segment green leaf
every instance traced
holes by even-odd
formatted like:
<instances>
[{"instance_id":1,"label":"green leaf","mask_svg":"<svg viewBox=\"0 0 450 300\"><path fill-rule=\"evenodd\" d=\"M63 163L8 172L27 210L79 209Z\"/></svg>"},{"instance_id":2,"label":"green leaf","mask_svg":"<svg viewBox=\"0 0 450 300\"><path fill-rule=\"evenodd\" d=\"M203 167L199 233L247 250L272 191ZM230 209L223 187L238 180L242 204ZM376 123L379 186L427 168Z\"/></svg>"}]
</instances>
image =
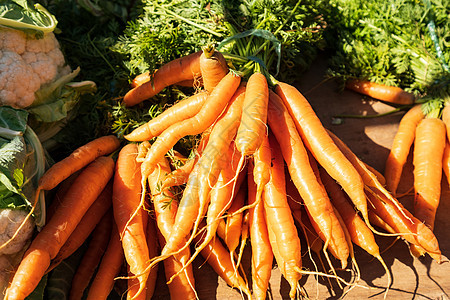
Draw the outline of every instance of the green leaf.
<instances>
[{"instance_id":1,"label":"green leaf","mask_svg":"<svg viewBox=\"0 0 450 300\"><path fill-rule=\"evenodd\" d=\"M57 19L40 4L35 4L30 0L0 0L0 24L12 28L25 31L25 32L36 35L36 37L42 37L44 33L51 32L55 30L57 23Z\"/></svg>"}]
</instances>

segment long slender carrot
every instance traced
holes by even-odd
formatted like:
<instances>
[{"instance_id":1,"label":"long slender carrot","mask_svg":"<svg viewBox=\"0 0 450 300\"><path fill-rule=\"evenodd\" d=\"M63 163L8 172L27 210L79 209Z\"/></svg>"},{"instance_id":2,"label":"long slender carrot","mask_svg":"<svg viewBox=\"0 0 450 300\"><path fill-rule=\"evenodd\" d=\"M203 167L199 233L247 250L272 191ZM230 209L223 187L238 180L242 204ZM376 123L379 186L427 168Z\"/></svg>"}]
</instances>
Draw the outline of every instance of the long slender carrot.
<instances>
[{"instance_id":1,"label":"long slender carrot","mask_svg":"<svg viewBox=\"0 0 450 300\"><path fill-rule=\"evenodd\" d=\"M249 209L249 224L251 247L252 290L255 299L266 299L267 292L271 275L273 260L273 252L272 252L265 219L264 214L264 202L261 201L253 207ZM249 162L248 183L248 201L250 205L257 201L257 188L253 176L253 164Z\"/></svg>"},{"instance_id":2,"label":"long slender carrot","mask_svg":"<svg viewBox=\"0 0 450 300\"><path fill-rule=\"evenodd\" d=\"M224 241L228 248L229 252L234 252L238 246L241 234L243 219L243 212L235 214L235 212L239 210L244 204L246 197L247 193L246 189L241 187L236 193L236 195L233 200L228 210L228 216L226 221Z\"/></svg>"},{"instance_id":3,"label":"long slender carrot","mask_svg":"<svg viewBox=\"0 0 450 300\"><path fill-rule=\"evenodd\" d=\"M192 79L200 75L200 70L199 59L202 52L199 51L171 61L165 64L155 71L151 77L151 80L144 83L133 88L124 95L123 101L126 106L133 106L141 102L154 96L167 87L181 81Z\"/></svg>"},{"instance_id":4,"label":"long slender carrot","mask_svg":"<svg viewBox=\"0 0 450 300\"><path fill-rule=\"evenodd\" d=\"M251 293L245 281L239 273L235 269L232 263L229 253L226 249L220 242L218 239L214 239L208 243L206 247L202 249L201 254L209 265L213 268L216 273L230 286L238 289L244 293L251 300ZM195 243L201 244L203 240L203 235L198 235L193 238ZM203 228L204 224L203 222L200 226L200 228Z\"/></svg>"},{"instance_id":5,"label":"long slender carrot","mask_svg":"<svg viewBox=\"0 0 450 300\"><path fill-rule=\"evenodd\" d=\"M301 271L302 266L301 255L301 248L298 233L287 200L286 194L285 179L284 162L280 147L273 136L269 134L269 143L272 150L272 163L270 181L265 185L262 197L267 225L273 232L275 240L271 239L272 249L275 242L279 256L274 251L274 255L278 265L284 265L284 271L283 275L289 283L291 288L289 294L291 298L295 298L298 282L302 276Z\"/></svg>"},{"instance_id":6,"label":"long slender carrot","mask_svg":"<svg viewBox=\"0 0 450 300\"><path fill-rule=\"evenodd\" d=\"M91 141L73 151L69 156L59 161L50 167L39 180L38 188L44 190L52 190L60 183L74 173L86 166L98 157L107 155L113 152L119 148L120 142L116 136L112 135L108 135L106 136L102 136Z\"/></svg>"},{"instance_id":7,"label":"long slender carrot","mask_svg":"<svg viewBox=\"0 0 450 300\"><path fill-rule=\"evenodd\" d=\"M169 164L165 158L159 163L159 168L154 171L148 179L149 186L152 194L152 201L154 206L157 228L158 226L158 238L160 246L164 247L166 241L173 229L173 226L178 207L177 196L173 194L170 189L160 189L160 184L170 169ZM190 249L187 248L178 254L164 260L164 268L167 280L169 279L186 265L183 273L179 274L168 286L171 297L171 299L196 299L195 284L195 280L193 275L192 266L186 264L190 256Z\"/></svg>"},{"instance_id":8,"label":"long slender carrot","mask_svg":"<svg viewBox=\"0 0 450 300\"><path fill-rule=\"evenodd\" d=\"M110 208L112 203L112 182L111 180L103 190L99 196L92 204L82 218L80 222L64 244L61 248L56 256L52 261L50 266L47 271L47 274L62 261L71 255L83 244Z\"/></svg>"},{"instance_id":9,"label":"long slender carrot","mask_svg":"<svg viewBox=\"0 0 450 300\"><path fill-rule=\"evenodd\" d=\"M92 233L92 237L80 263L71 282L71 288L69 294L69 300L81 300L85 290L88 286L103 255L106 250L110 237L112 229L113 221L112 209L110 209L102 218Z\"/></svg>"},{"instance_id":10,"label":"long slender carrot","mask_svg":"<svg viewBox=\"0 0 450 300\"><path fill-rule=\"evenodd\" d=\"M330 244L335 245L335 249L339 250L337 255L341 260L344 268L349 252L347 243L342 239L343 235L342 228L332 225L337 223L336 217L325 189L318 181L315 173L310 164L310 159L301 139L294 122L290 116L290 114L280 98L274 93L270 93L268 121L271 129L279 144L291 178L298 190L303 200L312 222L321 227L319 231L324 235L325 244L325 248ZM336 234L332 233L336 230Z\"/></svg>"},{"instance_id":11,"label":"long slender carrot","mask_svg":"<svg viewBox=\"0 0 450 300\"><path fill-rule=\"evenodd\" d=\"M414 206L414 216L424 223L432 229L434 228L434 224L436 212L439 205L441 194L442 165L444 150L446 143L446 129L445 124L440 118L424 118L418 125L416 129L414 147L413 161L414 169L414 187L415 191Z\"/></svg>"},{"instance_id":12,"label":"long slender carrot","mask_svg":"<svg viewBox=\"0 0 450 300\"><path fill-rule=\"evenodd\" d=\"M148 246L146 242L145 228L146 224L143 219L143 214L147 214L143 210L141 202L141 181L140 164L136 160L138 149L137 144L126 144L120 151L116 163L116 167L114 177L112 201L113 205L114 216L119 232L126 260L130 268L131 273L138 276L139 284L139 289L135 295L136 297L143 292L149 275L145 270L149 260Z\"/></svg>"},{"instance_id":13,"label":"long slender carrot","mask_svg":"<svg viewBox=\"0 0 450 300\"><path fill-rule=\"evenodd\" d=\"M119 273L125 261L124 254L117 226L113 223L113 227L108 245L99 266L96 274L89 288L86 300L98 300L107 299L114 286L116 277Z\"/></svg>"},{"instance_id":14,"label":"long slender carrot","mask_svg":"<svg viewBox=\"0 0 450 300\"><path fill-rule=\"evenodd\" d=\"M160 134L147 153L146 157L142 164L142 172L145 179L153 170L153 169L162 157L175 145L178 140L187 135L191 135L200 134L213 124L222 113L225 108L239 86L241 78L230 71L220 82L207 98L206 102L198 113L193 117L174 124L165 130Z\"/></svg>"},{"instance_id":15,"label":"long slender carrot","mask_svg":"<svg viewBox=\"0 0 450 300\"><path fill-rule=\"evenodd\" d=\"M141 141L150 140L163 132L167 128L175 123L192 117L199 112L205 101L208 94L205 92L199 92L181 101L166 109L160 114L146 123L133 130L133 131L124 137L129 141Z\"/></svg>"},{"instance_id":16,"label":"long slender carrot","mask_svg":"<svg viewBox=\"0 0 450 300\"><path fill-rule=\"evenodd\" d=\"M6 292L5 299L23 299L31 293L36 287L47 269L50 265L51 260L56 256L62 246L79 223L83 216L107 184L113 175L114 163L113 159L105 156L101 156L88 165L80 174L67 192L62 203L51 219L43 228L33 240L29 248L25 254Z\"/></svg>"},{"instance_id":17,"label":"long slender carrot","mask_svg":"<svg viewBox=\"0 0 450 300\"><path fill-rule=\"evenodd\" d=\"M207 92L211 92L217 85L220 81L228 72L228 68L227 63L222 53L216 51L213 45L208 45L203 47L202 48L202 52L199 63L204 87Z\"/></svg>"},{"instance_id":18,"label":"long slender carrot","mask_svg":"<svg viewBox=\"0 0 450 300\"><path fill-rule=\"evenodd\" d=\"M345 87L349 89L376 99L395 104L406 105L410 105L414 103L415 99L414 94L407 92L400 87L388 86L386 85L359 79L351 79L346 82Z\"/></svg>"},{"instance_id":19,"label":"long slender carrot","mask_svg":"<svg viewBox=\"0 0 450 300\"><path fill-rule=\"evenodd\" d=\"M146 71L142 73L135 76L132 80L130 84L130 88L134 88L147 82L151 81L152 77L149 71ZM194 79L190 79L184 80L174 83L174 85L189 87L195 87L197 80L200 84L201 82L201 78L192 78Z\"/></svg>"},{"instance_id":20,"label":"long slender carrot","mask_svg":"<svg viewBox=\"0 0 450 300\"><path fill-rule=\"evenodd\" d=\"M448 184L450 185L450 144L447 139L446 145L444 149L443 159L442 164L444 173L447 179Z\"/></svg>"},{"instance_id":21,"label":"long slender carrot","mask_svg":"<svg viewBox=\"0 0 450 300\"><path fill-rule=\"evenodd\" d=\"M441 118L444 123L446 127L447 139L448 140L450 141L450 107L449 103L445 103L445 104L441 111Z\"/></svg>"},{"instance_id":22,"label":"long slender carrot","mask_svg":"<svg viewBox=\"0 0 450 300\"><path fill-rule=\"evenodd\" d=\"M159 254L160 248L158 237L156 222L153 218L148 218L146 233L147 237L147 243L149 251L149 260L155 257ZM158 273L158 265L150 270L146 286L146 295L144 299L152 299L156 286L157 279Z\"/></svg>"},{"instance_id":23,"label":"long slender carrot","mask_svg":"<svg viewBox=\"0 0 450 300\"><path fill-rule=\"evenodd\" d=\"M297 129L305 144L314 156L320 165L324 167L327 171L344 189L363 216L365 221L368 222L367 203L364 193L364 184L360 176L353 166L342 153L334 143L327 133L322 123L305 97L294 87L285 83L279 82L276 87L276 92L283 101L294 121Z\"/></svg>"},{"instance_id":24,"label":"long slender carrot","mask_svg":"<svg viewBox=\"0 0 450 300\"><path fill-rule=\"evenodd\" d=\"M388 156L385 165L384 175L386 179L386 188L395 195L399 184L404 164L405 164L415 137L415 130L418 124L424 117L421 106L420 104L411 108L402 118L399 124L398 130L395 136Z\"/></svg>"}]
</instances>

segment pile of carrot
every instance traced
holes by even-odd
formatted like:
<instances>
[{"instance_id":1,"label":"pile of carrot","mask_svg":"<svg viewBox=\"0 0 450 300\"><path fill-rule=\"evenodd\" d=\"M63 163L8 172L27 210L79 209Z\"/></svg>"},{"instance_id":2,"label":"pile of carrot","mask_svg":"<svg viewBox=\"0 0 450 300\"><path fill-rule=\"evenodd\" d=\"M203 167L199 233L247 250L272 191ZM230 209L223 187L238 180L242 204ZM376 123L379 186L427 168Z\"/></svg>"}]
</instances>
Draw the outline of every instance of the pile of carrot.
<instances>
[{"instance_id":1,"label":"pile of carrot","mask_svg":"<svg viewBox=\"0 0 450 300\"><path fill-rule=\"evenodd\" d=\"M433 231L437 211L441 197L441 184L443 172L450 184L450 109L446 102L436 108L427 111L424 104L417 104L405 113L400 122L390 152L386 161L385 174L387 189L394 195L398 194L398 186L404 175L403 170L412 151L413 175L413 186L414 194L413 215ZM415 256L424 256L424 250L413 245L409 248Z\"/></svg>"},{"instance_id":2,"label":"pile of carrot","mask_svg":"<svg viewBox=\"0 0 450 300\"><path fill-rule=\"evenodd\" d=\"M46 272L86 241L90 244L72 284L71 299L78 299L85 293L88 299L106 299L117 281L126 280L126 299L150 299L153 294L158 266L163 263L171 299L198 299L191 262L200 254L223 280L248 298L265 299L274 262L290 286L290 299L304 293L299 281L304 274L311 274L326 277L349 289L358 286L359 268L353 252L354 244L362 248L375 258L387 269L375 239L376 235L400 236L410 245L440 261L439 244L427 222L408 212L385 186L389 180L359 159L339 138L325 128L304 96L292 85L276 81L262 70L244 76L229 67L222 54L214 49L206 49L202 52L179 58L158 69L148 80L135 81L134 86L122 99L129 107L148 99L165 87L189 80L201 82L203 87L127 135L121 146L115 137L101 137L75 151L89 154L72 155L51 167L43 176L41 190L57 189L74 176L69 188L61 192L47 224L35 237L13 277L6 294L6 299L23 299L32 292ZM188 135L201 135L195 148L181 166L173 164L168 155L179 140ZM327 260L321 272L304 269L301 245L305 242L308 248ZM242 266L243 251L249 243L251 250L251 281ZM354 279L348 282L337 275L334 259L340 263L339 269L353 270ZM95 218L88 216L96 201L107 201ZM83 226L83 233L76 233ZM95 168L95 179L91 170Z\"/></svg>"}]
</instances>

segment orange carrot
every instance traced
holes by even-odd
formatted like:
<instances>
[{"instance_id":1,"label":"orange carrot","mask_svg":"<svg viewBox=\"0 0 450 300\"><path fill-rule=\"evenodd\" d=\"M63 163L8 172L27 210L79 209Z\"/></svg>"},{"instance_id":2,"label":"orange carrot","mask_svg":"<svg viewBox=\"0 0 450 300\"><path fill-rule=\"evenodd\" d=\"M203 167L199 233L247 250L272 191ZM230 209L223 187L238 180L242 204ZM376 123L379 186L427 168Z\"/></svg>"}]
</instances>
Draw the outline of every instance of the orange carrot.
<instances>
[{"instance_id":1,"label":"orange carrot","mask_svg":"<svg viewBox=\"0 0 450 300\"><path fill-rule=\"evenodd\" d=\"M107 299L114 286L116 277L119 273L124 263L124 255L117 226L114 223L110 239L104 255L101 261L96 274L88 291L87 300L96 300Z\"/></svg>"},{"instance_id":2,"label":"orange carrot","mask_svg":"<svg viewBox=\"0 0 450 300\"><path fill-rule=\"evenodd\" d=\"M149 258L148 246L146 242L145 228L146 224L143 219L144 212L141 202L141 181L140 164L135 160L138 153L138 148L136 144L126 144L120 151L117 160L114 178L112 202L113 204L114 218L118 228L126 260L130 268L130 272L138 277L139 283L139 289L136 294L136 298L144 290L148 276L148 272L144 272L148 264Z\"/></svg>"},{"instance_id":3,"label":"orange carrot","mask_svg":"<svg viewBox=\"0 0 450 300\"><path fill-rule=\"evenodd\" d=\"M445 125L446 125L447 139L448 140L450 141L450 107L447 102L441 112L441 118Z\"/></svg>"},{"instance_id":4,"label":"orange carrot","mask_svg":"<svg viewBox=\"0 0 450 300\"><path fill-rule=\"evenodd\" d=\"M208 94L205 92L200 92L189 97L181 101L166 109L160 114L146 123L133 130L133 131L124 137L129 141L141 141L150 140L163 132L167 128L175 123L192 117L199 112L205 101Z\"/></svg>"},{"instance_id":5,"label":"orange carrot","mask_svg":"<svg viewBox=\"0 0 450 300\"><path fill-rule=\"evenodd\" d=\"M448 184L450 185L450 144L447 139L446 145L444 149L443 160L442 164L444 173L446 176Z\"/></svg>"},{"instance_id":6,"label":"orange carrot","mask_svg":"<svg viewBox=\"0 0 450 300\"><path fill-rule=\"evenodd\" d=\"M387 199L385 194L380 192L375 189L368 189L366 193L371 204L370 208L377 215L392 228L393 228L396 233L401 235L406 241L422 248L439 263L441 260L441 252L439 248L439 244L436 237L430 228L421 222L416 218L399 203L393 204L391 200Z\"/></svg>"},{"instance_id":7,"label":"orange carrot","mask_svg":"<svg viewBox=\"0 0 450 300\"><path fill-rule=\"evenodd\" d=\"M81 300L85 290L88 286L103 255L107 247L112 229L113 219L112 210L109 210L102 218L92 233L92 237L80 263L72 280L69 296L69 300Z\"/></svg>"},{"instance_id":8,"label":"orange carrot","mask_svg":"<svg viewBox=\"0 0 450 300\"><path fill-rule=\"evenodd\" d=\"M353 166L341 152L330 137L320 120L305 97L294 87L285 83L278 83L276 87L276 92L283 101L291 116L295 123L296 127L306 146L314 156L318 163L325 168L328 173L342 186L364 218L368 223L367 205L366 198L364 194L364 184L360 176Z\"/></svg>"},{"instance_id":9,"label":"orange carrot","mask_svg":"<svg viewBox=\"0 0 450 300\"><path fill-rule=\"evenodd\" d=\"M270 171L270 180L265 186L262 196L267 226L273 233L273 237L270 242L273 250L275 246L278 250L274 255L278 265L283 265L284 272L283 275L289 283L291 288L289 294L291 298L295 298L298 281L301 279L301 267L302 267L300 242L297 230L287 201L285 183L284 162L280 147L274 137L269 134L269 143L272 150L272 165Z\"/></svg>"},{"instance_id":10,"label":"orange carrot","mask_svg":"<svg viewBox=\"0 0 450 300\"><path fill-rule=\"evenodd\" d=\"M6 292L5 299L23 299L31 293L36 287L47 269L50 265L51 260L56 256L62 246L79 223L83 216L92 204L98 197L113 175L114 163L111 157L101 156L88 165L80 174L67 192L62 203L51 219L43 228L33 240L29 248L26 252Z\"/></svg>"},{"instance_id":11,"label":"orange carrot","mask_svg":"<svg viewBox=\"0 0 450 300\"><path fill-rule=\"evenodd\" d=\"M199 59L202 52L199 51L171 61L165 64L155 71L151 77L151 80L144 83L133 88L124 95L123 101L126 106L133 106L147 99L151 98L167 87L181 81L192 79L200 75Z\"/></svg>"},{"instance_id":12,"label":"orange carrot","mask_svg":"<svg viewBox=\"0 0 450 300\"><path fill-rule=\"evenodd\" d=\"M142 73L135 76L132 80L130 84L130 88L134 88L145 83L150 81L152 79L149 71L147 71ZM192 87L196 84L196 80L197 81L201 82L201 78L194 78L192 79L182 80L182 81L174 83L174 85L182 86L187 87Z\"/></svg>"},{"instance_id":13,"label":"orange carrot","mask_svg":"<svg viewBox=\"0 0 450 300\"><path fill-rule=\"evenodd\" d=\"M241 188L237 191L235 198L234 197L230 207L229 206L228 212L229 216L226 221L224 241L228 248L229 252L234 252L237 247L238 247L241 234L243 219L243 212L235 214L235 212L239 210L244 204L245 199L247 193L245 189Z\"/></svg>"},{"instance_id":14,"label":"orange carrot","mask_svg":"<svg viewBox=\"0 0 450 300\"><path fill-rule=\"evenodd\" d=\"M149 258L151 259L155 257L159 254L160 248L158 237L158 232L155 220L152 218L148 218L146 233L147 237L147 243L149 251ZM154 293L156 287L156 283L158 274L158 265L150 270L146 286L146 297L143 299L151 299Z\"/></svg>"},{"instance_id":15,"label":"orange carrot","mask_svg":"<svg viewBox=\"0 0 450 300\"><path fill-rule=\"evenodd\" d=\"M74 173L86 166L97 158L97 157L107 155L118 149L120 143L117 137L112 135L107 135L95 139L80 147L75 150L67 157L51 166L51 168L46 171L43 176L39 179L38 188L42 190L52 190L60 183Z\"/></svg>"},{"instance_id":16,"label":"orange carrot","mask_svg":"<svg viewBox=\"0 0 450 300\"><path fill-rule=\"evenodd\" d=\"M406 105L410 105L414 103L415 99L414 94L404 91L401 87L388 86L386 85L368 81L369 80L355 79L351 79L346 82L345 87L349 89L376 99L395 104Z\"/></svg>"},{"instance_id":17,"label":"orange carrot","mask_svg":"<svg viewBox=\"0 0 450 300\"><path fill-rule=\"evenodd\" d=\"M271 129L279 144L291 178L298 190L311 219L311 223L315 224L317 232L322 234L327 246L330 245L338 251L337 255L345 268L349 251L348 246L343 238L344 234L339 226L334 226L338 223L332 206L325 189L318 181L310 162L309 156L300 137L294 122L282 101L275 93L270 93L268 121Z\"/></svg>"},{"instance_id":18,"label":"orange carrot","mask_svg":"<svg viewBox=\"0 0 450 300\"><path fill-rule=\"evenodd\" d=\"M386 179L386 188L395 196L402 172L404 164L405 164L415 137L415 130L418 124L424 117L421 106L420 104L410 109L402 118L399 125L397 133L396 133L388 156L386 161L384 175Z\"/></svg>"},{"instance_id":19,"label":"orange carrot","mask_svg":"<svg viewBox=\"0 0 450 300\"><path fill-rule=\"evenodd\" d=\"M439 205L441 193L442 165L444 150L446 143L446 128L444 122L438 118L424 118L418 125L416 129L415 136L413 161L414 167L414 187L415 191L414 208L414 216L432 229L434 228L434 224L436 212Z\"/></svg>"},{"instance_id":20,"label":"orange carrot","mask_svg":"<svg viewBox=\"0 0 450 300\"><path fill-rule=\"evenodd\" d=\"M273 262L273 252L272 252L265 219L264 214L264 202L260 201L253 207L249 209L249 224L251 247L252 288L255 299L266 299ZM248 182L248 200L250 206L257 201L257 188L253 176L253 164L249 163Z\"/></svg>"},{"instance_id":21,"label":"orange carrot","mask_svg":"<svg viewBox=\"0 0 450 300\"><path fill-rule=\"evenodd\" d=\"M199 63L204 87L207 92L211 92L217 85L220 81L228 72L228 68L227 63L224 57L220 52L215 50L214 46L210 45L202 47L202 52Z\"/></svg>"},{"instance_id":22,"label":"orange carrot","mask_svg":"<svg viewBox=\"0 0 450 300\"><path fill-rule=\"evenodd\" d=\"M160 189L161 182L170 170L169 164L165 158L159 163L158 167L148 178L149 186L151 190L155 213L157 228L158 226L158 237L159 243L163 248L167 239L172 231L178 207L177 197L168 188ZM168 286L170 294L172 299L196 299L196 293L194 288L195 282L193 275L192 266L186 264L190 256L190 249L187 248L178 254L164 260L164 269L166 274L166 278L169 279L186 265L183 273L178 275Z\"/></svg>"},{"instance_id":23,"label":"orange carrot","mask_svg":"<svg viewBox=\"0 0 450 300\"><path fill-rule=\"evenodd\" d=\"M236 270L233 265L229 253L226 249L221 243L218 239L214 239L208 243L206 247L201 250L201 254L209 265L213 268L217 275L218 275L230 286L238 289L244 293L251 300L251 294L246 283L240 274ZM200 244L203 242L203 235L198 235L194 237L194 242ZM202 223L199 228L202 228L206 224Z\"/></svg>"},{"instance_id":24,"label":"orange carrot","mask_svg":"<svg viewBox=\"0 0 450 300\"><path fill-rule=\"evenodd\" d=\"M78 175L80 171L77 171L59 184L56 189L57 189L51 203L50 204L46 209L46 222L48 222L51 218L57 208L60 204L63 198L63 197L74 181Z\"/></svg>"},{"instance_id":25,"label":"orange carrot","mask_svg":"<svg viewBox=\"0 0 450 300\"><path fill-rule=\"evenodd\" d=\"M111 180L98 197L89 208L82 218L80 222L64 244L61 248L56 256L52 261L47 273L51 271L55 267L62 261L71 255L84 243L100 221L110 208L112 203L112 182Z\"/></svg>"},{"instance_id":26,"label":"orange carrot","mask_svg":"<svg viewBox=\"0 0 450 300\"><path fill-rule=\"evenodd\" d=\"M225 108L239 86L241 78L230 71L220 82L218 85L208 97L205 103L199 112L193 117L174 124L165 130L160 134L147 153L146 157L142 164L142 173L145 178L152 173L153 169L161 159L178 141L178 140L187 135L191 135L200 134L213 124L222 113Z\"/></svg>"}]
</instances>

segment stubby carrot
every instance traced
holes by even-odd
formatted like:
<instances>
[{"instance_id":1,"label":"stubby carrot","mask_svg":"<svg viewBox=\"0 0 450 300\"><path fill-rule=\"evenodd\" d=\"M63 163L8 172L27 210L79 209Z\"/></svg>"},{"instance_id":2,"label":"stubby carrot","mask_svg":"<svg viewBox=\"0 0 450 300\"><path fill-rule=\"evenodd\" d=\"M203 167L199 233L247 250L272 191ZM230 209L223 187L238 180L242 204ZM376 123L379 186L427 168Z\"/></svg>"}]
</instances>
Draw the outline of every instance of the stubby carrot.
<instances>
[{"instance_id":1,"label":"stubby carrot","mask_svg":"<svg viewBox=\"0 0 450 300\"><path fill-rule=\"evenodd\" d=\"M366 80L358 79L351 79L346 82L345 87L349 89L376 99L395 104L404 105L410 105L414 103L415 99L414 94L407 92L399 87L389 86L382 84L377 83Z\"/></svg>"},{"instance_id":2,"label":"stubby carrot","mask_svg":"<svg viewBox=\"0 0 450 300\"><path fill-rule=\"evenodd\" d=\"M51 260L56 256L62 246L79 223L83 216L95 200L100 194L112 177L114 168L114 162L111 157L101 156L88 165L80 174L67 192L62 203L51 219L43 228L33 240L29 248L26 252L6 292L5 299L23 299L31 293L36 287L50 265Z\"/></svg>"},{"instance_id":3,"label":"stubby carrot","mask_svg":"<svg viewBox=\"0 0 450 300\"><path fill-rule=\"evenodd\" d=\"M401 175L415 137L415 130L420 121L425 117L420 104L411 108L402 118L399 124L399 126L385 164L385 169L384 174L386 181L386 188L395 196L401 177Z\"/></svg>"},{"instance_id":4,"label":"stubby carrot","mask_svg":"<svg viewBox=\"0 0 450 300\"><path fill-rule=\"evenodd\" d=\"M170 126L177 122L193 117L199 112L207 97L207 92L199 92L181 101L166 109L160 114L146 123L133 130L133 131L124 137L129 141L136 141L134 142L149 140L157 136Z\"/></svg>"},{"instance_id":5,"label":"stubby carrot","mask_svg":"<svg viewBox=\"0 0 450 300\"><path fill-rule=\"evenodd\" d=\"M228 72L228 68L227 63L222 53L216 51L213 45L209 45L202 47L202 53L200 57L199 62L204 89L208 92L210 92L215 88L219 82Z\"/></svg>"},{"instance_id":6,"label":"stubby carrot","mask_svg":"<svg viewBox=\"0 0 450 300\"><path fill-rule=\"evenodd\" d=\"M364 184L360 176L353 166L342 153L334 143L308 101L296 88L285 83L279 82L275 88L276 92L282 100L289 112L304 143L314 156L318 163L325 168L330 175L338 182L350 197L355 205L363 216L364 220L368 222L367 203L364 193Z\"/></svg>"},{"instance_id":7,"label":"stubby carrot","mask_svg":"<svg viewBox=\"0 0 450 300\"><path fill-rule=\"evenodd\" d=\"M136 160L138 149L137 144L126 144L120 151L116 163L116 167L114 176L112 202L113 204L114 218L118 228L127 263L130 267L130 272L138 277L139 283L139 290L135 295L136 297L143 292L146 285L148 274L145 270L149 260L149 252L145 234L146 222L144 222L144 213L143 206L141 202L141 181L140 164Z\"/></svg>"},{"instance_id":8,"label":"stubby carrot","mask_svg":"<svg viewBox=\"0 0 450 300\"><path fill-rule=\"evenodd\" d=\"M202 52L199 51L176 59L165 64L155 71L151 77L151 79L133 88L124 95L123 102L126 106L133 106L156 95L165 88L178 82L195 78L195 77L200 75L200 70L199 59Z\"/></svg>"}]
</instances>

